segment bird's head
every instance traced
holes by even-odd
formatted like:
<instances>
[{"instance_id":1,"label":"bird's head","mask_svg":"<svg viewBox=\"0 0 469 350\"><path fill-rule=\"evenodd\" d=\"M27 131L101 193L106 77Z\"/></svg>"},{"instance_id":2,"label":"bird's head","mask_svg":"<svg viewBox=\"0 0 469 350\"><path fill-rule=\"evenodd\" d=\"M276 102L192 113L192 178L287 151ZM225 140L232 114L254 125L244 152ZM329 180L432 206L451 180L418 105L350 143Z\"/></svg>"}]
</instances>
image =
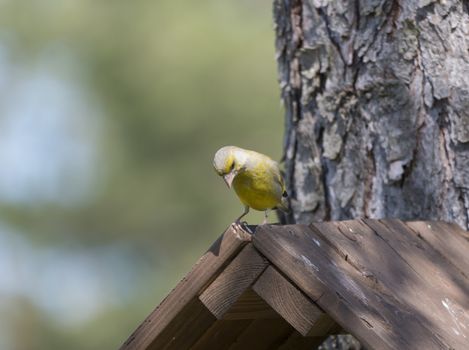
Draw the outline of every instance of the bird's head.
<instances>
[{"instance_id":1,"label":"bird's head","mask_svg":"<svg viewBox=\"0 0 469 350\"><path fill-rule=\"evenodd\" d=\"M237 152L238 148L233 146L226 146L219 149L214 156L213 165L218 175L223 177L224 181L230 189L233 181L236 176L242 169L243 165L238 156L237 157Z\"/></svg>"}]
</instances>

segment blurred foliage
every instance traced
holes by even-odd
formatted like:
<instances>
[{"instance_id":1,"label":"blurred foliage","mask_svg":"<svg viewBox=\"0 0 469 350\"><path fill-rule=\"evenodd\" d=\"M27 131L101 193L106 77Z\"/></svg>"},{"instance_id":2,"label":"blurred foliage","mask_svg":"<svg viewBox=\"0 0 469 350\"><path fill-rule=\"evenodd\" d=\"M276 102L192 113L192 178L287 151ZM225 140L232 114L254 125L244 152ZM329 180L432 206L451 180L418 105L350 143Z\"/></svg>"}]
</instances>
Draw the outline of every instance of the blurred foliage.
<instances>
[{"instance_id":1,"label":"blurred foliage","mask_svg":"<svg viewBox=\"0 0 469 350\"><path fill-rule=\"evenodd\" d=\"M176 283L211 243L242 210L240 203L213 172L211 162L214 152L223 145L232 144L261 151L279 160L281 153L283 126L276 75L270 2L260 1L186 1L181 0L137 1L5 0L0 3L0 40L19 64L33 64L40 57L54 57L58 54L66 57L66 74L85 91L88 99L100 107L103 115L96 150L99 160L95 165L93 191L84 201L70 205L52 202L24 204L0 202L0 219L22 231L35 246L71 246L77 249L119 243L133 252L127 263L139 260L135 274L141 274L140 284L127 302L100 310L92 320L70 326L53 320L30 301L18 298L11 319L15 349L94 349L116 348ZM259 222L262 215L249 215L248 220L253 223Z\"/></svg>"}]
</instances>

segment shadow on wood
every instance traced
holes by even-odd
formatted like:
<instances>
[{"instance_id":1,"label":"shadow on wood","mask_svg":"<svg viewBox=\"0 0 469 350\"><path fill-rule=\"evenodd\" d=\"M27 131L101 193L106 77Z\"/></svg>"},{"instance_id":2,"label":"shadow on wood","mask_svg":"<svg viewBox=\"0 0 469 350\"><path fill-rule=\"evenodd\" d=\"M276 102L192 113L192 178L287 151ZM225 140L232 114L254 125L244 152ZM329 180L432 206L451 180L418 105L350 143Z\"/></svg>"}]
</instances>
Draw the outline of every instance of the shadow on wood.
<instances>
[{"instance_id":1,"label":"shadow on wood","mask_svg":"<svg viewBox=\"0 0 469 350\"><path fill-rule=\"evenodd\" d=\"M341 222L316 223L311 225L264 225L258 227L254 235L229 228L197 263L192 270L135 331L122 346L121 350L166 349L299 349L311 349L320 345L327 336L347 330L369 349L468 349L469 329L469 259L469 235L455 226L440 222L420 222L404 223L398 220L353 220Z\"/></svg>"}]
</instances>

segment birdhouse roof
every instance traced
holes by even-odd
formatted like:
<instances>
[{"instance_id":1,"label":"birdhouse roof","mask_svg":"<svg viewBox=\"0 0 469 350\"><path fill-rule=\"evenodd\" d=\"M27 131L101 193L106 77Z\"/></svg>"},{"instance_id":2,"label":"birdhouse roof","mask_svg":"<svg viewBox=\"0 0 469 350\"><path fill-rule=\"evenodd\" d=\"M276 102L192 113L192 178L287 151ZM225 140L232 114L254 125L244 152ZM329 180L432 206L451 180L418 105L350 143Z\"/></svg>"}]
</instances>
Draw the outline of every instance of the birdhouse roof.
<instances>
[{"instance_id":1,"label":"birdhouse roof","mask_svg":"<svg viewBox=\"0 0 469 350\"><path fill-rule=\"evenodd\" d=\"M166 349L182 350L187 349L313 349L331 334L348 333L354 335L367 349L469 349L469 234L455 225L442 222L404 222L397 220L366 220L317 223L309 225L258 225L253 236L241 230L229 228L200 259L188 274L140 325L122 346L121 350Z\"/></svg>"}]
</instances>

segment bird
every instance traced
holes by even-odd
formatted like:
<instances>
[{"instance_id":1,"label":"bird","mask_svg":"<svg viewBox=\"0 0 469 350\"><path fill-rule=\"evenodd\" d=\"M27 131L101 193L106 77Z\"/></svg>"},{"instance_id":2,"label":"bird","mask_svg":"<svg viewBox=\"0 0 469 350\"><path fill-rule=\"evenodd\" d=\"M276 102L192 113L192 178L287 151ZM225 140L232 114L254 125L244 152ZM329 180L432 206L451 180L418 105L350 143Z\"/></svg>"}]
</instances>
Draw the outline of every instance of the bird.
<instances>
[{"instance_id":1,"label":"bird","mask_svg":"<svg viewBox=\"0 0 469 350\"><path fill-rule=\"evenodd\" d=\"M248 214L250 208L260 211L264 211L264 220L262 224L266 224L268 219L269 212L273 209L279 209L285 212L289 212L288 196L283 178L278 163L266 155L253 151L234 146L225 146L216 151L213 161L213 165L217 174L222 177L229 188L233 188L240 200L244 206L244 212L232 223L236 226L241 226L241 219Z\"/></svg>"}]
</instances>

